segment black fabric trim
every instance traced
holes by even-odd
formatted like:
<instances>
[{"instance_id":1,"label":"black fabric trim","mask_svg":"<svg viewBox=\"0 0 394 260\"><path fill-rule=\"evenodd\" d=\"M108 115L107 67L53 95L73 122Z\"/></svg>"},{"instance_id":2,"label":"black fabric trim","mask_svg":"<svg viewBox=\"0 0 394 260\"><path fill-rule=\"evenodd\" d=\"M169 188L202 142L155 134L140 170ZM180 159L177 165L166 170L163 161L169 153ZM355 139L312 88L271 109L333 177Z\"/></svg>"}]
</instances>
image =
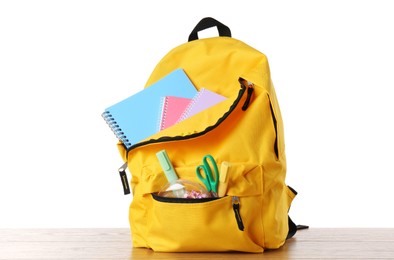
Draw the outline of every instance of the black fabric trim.
<instances>
[{"instance_id":1,"label":"black fabric trim","mask_svg":"<svg viewBox=\"0 0 394 260\"><path fill-rule=\"evenodd\" d=\"M278 133L277 126L277 122L274 112L271 102L269 102L270 106L271 112L272 117L275 130L276 135L275 137L274 150L277 158L279 158L278 140ZM268 97L269 99L269 96Z\"/></svg>"}]
</instances>

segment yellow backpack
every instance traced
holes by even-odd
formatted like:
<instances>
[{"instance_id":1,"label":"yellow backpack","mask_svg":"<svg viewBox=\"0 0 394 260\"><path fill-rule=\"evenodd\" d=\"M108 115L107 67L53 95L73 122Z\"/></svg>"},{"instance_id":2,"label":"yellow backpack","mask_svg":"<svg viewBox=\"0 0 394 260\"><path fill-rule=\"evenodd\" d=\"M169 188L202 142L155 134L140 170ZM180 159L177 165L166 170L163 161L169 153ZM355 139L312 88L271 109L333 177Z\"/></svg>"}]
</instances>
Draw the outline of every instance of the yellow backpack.
<instances>
[{"instance_id":1,"label":"yellow backpack","mask_svg":"<svg viewBox=\"0 0 394 260\"><path fill-rule=\"evenodd\" d=\"M189 41L171 50L157 65L147 82L145 87L149 86L176 69L182 68L197 89L206 88L228 98L224 101L164 130L157 133L127 149L120 141L118 147L125 164L120 170L125 190L129 189L125 172L127 166L132 175L131 184L133 196L129 214L133 246L150 248L156 251L177 252L214 251L229 251L262 252L266 249L275 249L283 245L287 239L295 234L296 227L288 216L288 211L296 192L285 184L286 164L283 126L281 114L270 75L269 65L265 55L231 36L230 28L210 17L201 20L190 34ZM167 181L156 155L161 149L166 151L179 178L201 183L195 170L206 154L212 155L217 165L227 161L229 165L226 195L220 198L199 200L163 199L155 195ZM214 26L218 27L219 37L198 39L198 32Z\"/></svg>"}]
</instances>

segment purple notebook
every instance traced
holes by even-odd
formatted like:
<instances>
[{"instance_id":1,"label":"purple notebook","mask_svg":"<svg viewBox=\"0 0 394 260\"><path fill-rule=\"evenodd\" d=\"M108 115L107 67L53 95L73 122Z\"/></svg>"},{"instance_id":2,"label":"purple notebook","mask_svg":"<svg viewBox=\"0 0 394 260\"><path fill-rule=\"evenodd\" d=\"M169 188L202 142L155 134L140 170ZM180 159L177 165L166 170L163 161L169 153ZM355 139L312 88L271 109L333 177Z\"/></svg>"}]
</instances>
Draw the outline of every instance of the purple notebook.
<instances>
[{"instance_id":1,"label":"purple notebook","mask_svg":"<svg viewBox=\"0 0 394 260\"><path fill-rule=\"evenodd\" d=\"M178 123L204 110L225 100L227 98L223 96L211 91L204 88L201 88L199 92L195 95L190 103L179 118L177 122Z\"/></svg>"}]
</instances>

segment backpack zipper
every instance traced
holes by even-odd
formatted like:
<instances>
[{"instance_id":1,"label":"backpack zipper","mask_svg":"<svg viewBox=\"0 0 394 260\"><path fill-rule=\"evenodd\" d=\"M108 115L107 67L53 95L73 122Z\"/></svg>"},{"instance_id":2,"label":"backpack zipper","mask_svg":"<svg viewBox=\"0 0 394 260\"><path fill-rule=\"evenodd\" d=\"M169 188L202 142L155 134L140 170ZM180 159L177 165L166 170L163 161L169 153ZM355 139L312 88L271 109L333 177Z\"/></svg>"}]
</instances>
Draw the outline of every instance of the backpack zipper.
<instances>
[{"instance_id":1,"label":"backpack zipper","mask_svg":"<svg viewBox=\"0 0 394 260\"><path fill-rule=\"evenodd\" d=\"M238 196L232 196L232 203L235 216L236 220L239 230L244 231L244 226L240 213L240 200Z\"/></svg>"},{"instance_id":2,"label":"backpack zipper","mask_svg":"<svg viewBox=\"0 0 394 260\"><path fill-rule=\"evenodd\" d=\"M134 149L145 145L163 142L184 140L191 139L196 137L201 136L214 129L222 123L232 112L238 105L245 92L247 91L247 97L242 107L242 111L246 111L251 101L251 98L253 91L254 84L239 77L240 88L238 95L236 99L233 103L230 108L215 124L208 127L203 131L198 133L191 134L186 136L176 136L172 137L168 136L161 137L157 139L153 139L141 142L134 145L128 148L128 149L124 146L126 150L126 160L128 160L128 155L130 151ZM122 171L118 170L121 176L122 182L124 188L125 194L129 194L129 188L125 186L124 182L127 181L127 176L125 176L125 171L127 168L127 162L122 165L119 169L122 169Z\"/></svg>"},{"instance_id":3,"label":"backpack zipper","mask_svg":"<svg viewBox=\"0 0 394 260\"><path fill-rule=\"evenodd\" d=\"M176 197L178 198L164 197L160 196L154 193L151 193L153 199L160 202L171 203L191 204L208 202L219 199L221 199L217 197L201 198L197 199L187 198L182 198Z\"/></svg>"},{"instance_id":4,"label":"backpack zipper","mask_svg":"<svg viewBox=\"0 0 394 260\"><path fill-rule=\"evenodd\" d=\"M130 189L126 172L127 166L127 162L123 164L121 165L123 166L119 167L118 171L120 175L121 180L124 192L124 195L130 194Z\"/></svg>"},{"instance_id":5,"label":"backpack zipper","mask_svg":"<svg viewBox=\"0 0 394 260\"><path fill-rule=\"evenodd\" d=\"M247 83L247 93L247 97L242 107L242 110L245 111L246 111L251 101L252 96L254 89L254 84L249 81L242 80L244 81L240 83L242 84L245 89L246 87L243 83Z\"/></svg>"}]
</instances>

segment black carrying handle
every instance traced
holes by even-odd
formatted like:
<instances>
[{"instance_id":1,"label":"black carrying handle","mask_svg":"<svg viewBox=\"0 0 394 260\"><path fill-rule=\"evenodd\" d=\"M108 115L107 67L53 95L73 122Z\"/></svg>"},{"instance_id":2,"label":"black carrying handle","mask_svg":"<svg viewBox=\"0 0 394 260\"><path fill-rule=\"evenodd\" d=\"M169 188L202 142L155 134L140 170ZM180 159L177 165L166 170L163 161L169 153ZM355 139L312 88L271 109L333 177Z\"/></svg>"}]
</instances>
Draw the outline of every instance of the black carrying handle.
<instances>
[{"instance_id":1,"label":"black carrying handle","mask_svg":"<svg viewBox=\"0 0 394 260\"><path fill-rule=\"evenodd\" d=\"M207 18L204 18L198 23L190 34L188 40L189 42L198 39L198 32L212 27L217 27L219 34L219 36L226 37L231 37L231 33L230 28L215 19L210 17L205 17Z\"/></svg>"}]
</instances>

